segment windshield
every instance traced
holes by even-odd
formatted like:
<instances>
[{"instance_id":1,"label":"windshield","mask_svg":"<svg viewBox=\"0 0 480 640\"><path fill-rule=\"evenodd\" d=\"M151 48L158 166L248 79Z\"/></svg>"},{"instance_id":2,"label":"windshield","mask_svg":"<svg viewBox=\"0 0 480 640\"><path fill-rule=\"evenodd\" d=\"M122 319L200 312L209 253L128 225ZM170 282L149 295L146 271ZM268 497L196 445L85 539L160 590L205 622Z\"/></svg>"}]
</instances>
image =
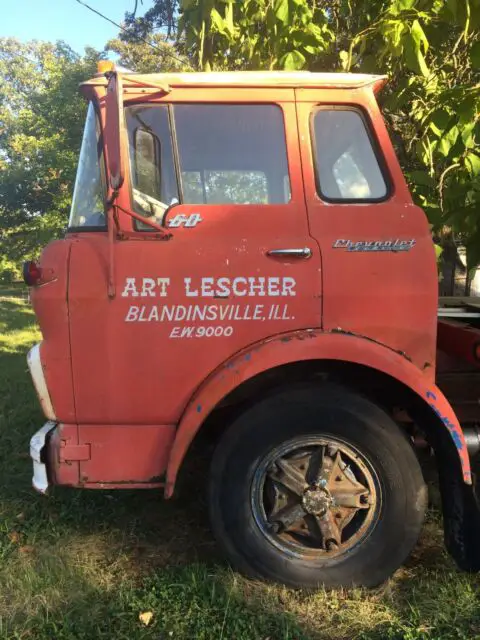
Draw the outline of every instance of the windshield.
<instances>
[{"instance_id":1,"label":"windshield","mask_svg":"<svg viewBox=\"0 0 480 640\"><path fill-rule=\"evenodd\" d=\"M93 104L89 103L79 160L71 209L69 224L69 228L105 228L106 222L104 210L104 196L99 155L99 142L100 134L99 127Z\"/></svg>"}]
</instances>

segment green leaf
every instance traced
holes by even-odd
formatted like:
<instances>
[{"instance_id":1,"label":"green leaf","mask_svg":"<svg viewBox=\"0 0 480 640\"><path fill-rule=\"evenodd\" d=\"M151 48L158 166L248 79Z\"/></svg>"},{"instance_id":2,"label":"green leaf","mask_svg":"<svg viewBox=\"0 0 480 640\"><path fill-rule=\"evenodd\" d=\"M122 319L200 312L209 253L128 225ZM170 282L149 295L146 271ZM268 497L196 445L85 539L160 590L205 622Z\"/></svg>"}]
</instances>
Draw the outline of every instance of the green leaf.
<instances>
[{"instance_id":1,"label":"green leaf","mask_svg":"<svg viewBox=\"0 0 480 640\"><path fill-rule=\"evenodd\" d=\"M439 142L437 148L437 149L443 156L447 157L449 153L451 146L450 142L446 138L442 138Z\"/></svg>"},{"instance_id":2,"label":"green leaf","mask_svg":"<svg viewBox=\"0 0 480 640\"><path fill-rule=\"evenodd\" d=\"M455 144L459 135L459 130L457 126L456 125L452 127L451 127L444 137L444 140L448 141L448 142L452 148L454 144Z\"/></svg>"},{"instance_id":3,"label":"green leaf","mask_svg":"<svg viewBox=\"0 0 480 640\"><path fill-rule=\"evenodd\" d=\"M477 105L477 102L473 96L469 96L459 104L457 112L459 118L459 124L464 125L468 124L473 121L474 121L477 113L477 109L480 105Z\"/></svg>"},{"instance_id":4,"label":"green leaf","mask_svg":"<svg viewBox=\"0 0 480 640\"><path fill-rule=\"evenodd\" d=\"M471 61L472 68L477 70L480 69L480 41L479 41L475 43L474 43L470 51L470 63Z\"/></svg>"},{"instance_id":5,"label":"green leaf","mask_svg":"<svg viewBox=\"0 0 480 640\"><path fill-rule=\"evenodd\" d=\"M420 73L425 77L429 77L430 73L429 69L426 63L422 52L420 50L418 51L417 52L417 59L419 67Z\"/></svg>"},{"instance_id":6,"label":"green leaf","mask_svg":"<svg viewBox=\"0 0 480 640\"><path fill-rule=\"evenodd\" d=\"M266 25L270 33L274 33L274 32L276 25L276 18L275 13L273 9L273 7L269 6L266 12L266 16L265 17L266 21Z\"/></svg>"},{"instance_id":7,"label":"green leaf","mask_svg":"<svg viewBox=\"0 0 480 640\"><path fill-rule=\"evenodd\" d=\"M427 172L418 170L409 172L409 176L411 181L418 185L435 188L436 182Z\"/></svg>"},{"instance_id":8,"label":"green leaf","mask_svg":"<svg viewBox=\"0 0 480 640\"><path fill-rule=\"evenodd\" d=\"M400 11L407 10L411 9L415 4L417 0L397 0L394 4Z\"/></svg>"},{"instance_id":9,"label":"green leaf","mask_svg":"<svg viewBox=\"0 0 480 640\"><path fill-rule=\"evenodd\" d=\"M344 71L348 69L349 55L347 51L342 50L339 54L340 61L341 63L341 67Z\"/></svg>"},{"instance_id":10,"label":"green leaf","mask_svg":"<svg viewBox=\"0 0 480 640\"><path fill-rule=\"evenodd\" d=\"M475 121L472 121L467 124L461 129L461 138L466 148L473 148L475 145L474 129L476 124Z\"/></svg>"},{"instance_id":11,"label":"green leaf","mask_svg":"<svg viewBox=\"0 0 480 640\"><path fill-rule=\"evenodd\" d=\"M289 21L289 0L275 0L274 7L274 11L277 18L283 25L287 25Z\"/></svg>"},{"instance_id":12,"label":"green leaf","mask_svg":"<svg viewBox=\"0 0 480 640\"><path fill-rule=\"evenodd\" d=\"M210 16L211 22L213 26L215 26L217 32L224 34L226 26L225 22L219 13L214 7L211 11Z\"/></svg>"},{"instance_id":13,"label":"green leaf","mask_svg":"<svg viewBox=\"0 0 480 640\"><path fill-rule=\"evenodd\" d=\"M458 8L459 0L446 0L446 5L452 16L453 16L454 20L456 20L458 15ZM460 0L461 3L462 0Z\"/></svg>"},{"instance_id":14,"label":"green leaf","mask_svg":"<svg viewBox=\"0 0 480 640\"><path fill-rule=\"evenodd\" d=\"M413 35L410 31L403 36L402 40L404 47L405 60L408 67L410 69L416 73L428 78L429 74L429 71L422 52Z\"/></svg>"},{"instance_id":15,"label":"green leaf","mask_svg":"<svg viewBox=\"0 0 480 640\"><path fill-rule=\"evenodd\" d=\"M235 34L234 33L233 12L233 2L229 2L226 7L225 10L225 21L226 27L231 35Z\"/></svg>"},{"instance_id":16,"label":"green leaf","mask_svg":"<svg viewBox=\"0 0 480 640\"><path fill-rule=\"evenodd\" d=\"M439 137L443 136L445 131L447 130L450 123L451 117L449 113L444 109L436 109L430 116L430 129Z\"/></svg>"},{"instance_id":17,"label":"green leaf","mask_svg":"<svg viewBox=\"0 0 480 640\"><path fill-rule=\"evenodd\" d=\"M471 177L476 177L480 175L480 157L473 153L469 153L465 159L465 165Z\"/></svg>"},{"instance_id":18,"label":"green leaf","mask_svg":"<svg viewBox=\"0 0 480 640\"><path fill-rule=\"evenodd\" d=\"M411 32L414 39L419 49L423 46L423 50L425 53L428 51L429 45L428 41L421 25L418 20L414 20L411 26Z\"/></svg>"},{"instance_id":19,"label":"green leaf","mask_svg":"<svg viewBox=\"0 0 480 640\"><path fill-rule=\"evenodd\" d=\"M279 62L280 67L286 70L297 70L303 68L306 60L304 56L299 51L295 50L283 55Z\"/></svg>"}]
</instances>

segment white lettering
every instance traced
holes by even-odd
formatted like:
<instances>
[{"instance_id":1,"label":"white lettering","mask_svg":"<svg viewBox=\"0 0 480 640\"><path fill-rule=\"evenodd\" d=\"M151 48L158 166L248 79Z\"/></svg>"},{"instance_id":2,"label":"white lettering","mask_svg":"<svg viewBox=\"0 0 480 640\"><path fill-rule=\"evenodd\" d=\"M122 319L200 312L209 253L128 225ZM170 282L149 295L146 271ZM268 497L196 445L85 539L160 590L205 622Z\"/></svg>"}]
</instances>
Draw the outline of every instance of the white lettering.
<instances>
[{"instance_id":1,"label":"white lettering","mask_svg":"<svg viewBox=\"0 0 480 640\"><path fill-rule=\"evenodd\" d=\"M174 314L175 312L175 306L172 307L164 306L162 308L161 318L161 322L164 322L165 318L165 316L167 317L169 321L173 321Z\"/></svg>"},{"instance_id":2,"label":"white lettering","mask_svg":"<svg viewBox=\"0 0 480 640\"><path fill-rule=\"evenodd\" d=\"M142 297L149 297L147 296L155 297L155 293L154 289L156 285L156 283L154 279L150 278L143 278L141 294L139 295Z\"/></svg>"},{"instance_id":3,"label":"white lettering","mask_svg":"<svg viewBox=\"0 0 480 640\"><path fill-rule=\"evenodd\" d=\"M148 317L148 322L155 321L159 322L158 321L159 317L158 316L158 309L156 305L152 306L150 313Z\"/></svg>"},{"instance_id":4,"label":"white lettering","mask_svg":"<svg viewBox=\"0 0 480 640\"><path fill-rule=\"evenodd\" d=\"M247 285L247 279L243 277L238 277L233 280L232 289L235 296L239 296L239 297L247 295L247 290L246 288L241 291L237 288L240 283Z\"/></svg>"},{"instance_id":5,"label":"white lettering","mask_svg":"<svg viewBox=\"0 0 480 640\"><path fill-rule=\"evenodd\" d=\"M263 315L263 313L264 305L256 305L254 310L253 319L254 320L261 320Z\"/></svg>"},{"instance_id":6,"label":"white lettering","mask_svg":"<svg viewBox=\"0 0 480 640\"><path fill-rule=\"evenodd\" d=\"M186 307L182 305L178 305L176 308L174 316L174 320L178 322L184 320L187 314L187 309Z\"/></svg>"},{"instance_id":7,"label":"white lettering","mask_svg":"<svg viewBox=\"0 0 480 640\"><path fill-rule=\"evenodd\" d=\"M171 332L169 337L172 338L178 338L179 336L179 331L180 329L177 325L175 328L174 326Z\"/></svg>"},{"instance_id":8,"label":"white lettering","mask_svg":"<svg viewBox=\"0 0 480 640\"><path fill-rule=\"evenodd\" d=\"M272 297L279 296L280 294L280 278L278 277L272 277L268 278L268 296Z\"/></svg>"},{"instance_id":9,"label":"white lettering","mask_svg":"<svg viewBox=\"0 0 480 640\"><path fill-rule=\"evenodd\" d=\"M185 292L186 296L189 297L198 297L198 289L196 290L190 290L191 280L193 279L189 278L184 278Z\"/></svg>"},{"instance_id":10,"label":"white lettering","mask_svg":"<svg viewBox=\"0 0 480 640\"><path fill-rule=\"evenodd\" d=\"M192 326L188 327L182 327L181 333L180 337L182 338L185 337L190 338L193 336L194 328L195 327Z\"/></svg>"},{"instance_id":11,"label":"white lettering","mask_svg":"<svg viewBox=\"0 0 480 640\"><path fill-rule=\"evenodd\" d=\"M136 282L136 278L126 278L126 282L125 287L121 295L123 297L127 297L130 295L133 297L138 297L139 294L137 290L135 282Z\"/></svg>"},{"instance_id":12,"label":"white lettering","mask_svg":"<svg viewBox=\"0 0 480 640\"><path fill-rule=\"evenodd\" d=\"M296 282L294 278L290 277L287 277L283 278L283 284L282 295L285 296L295 296L296 292L294 291L296 284Z\"/></svg>"},{"instance_id":13,"label":"white lettering","mask_svg":"<svg viewBox=\"0 0 480 640\"><path fill-rule=\"evenodd\" d=\"M205 307L199 306L200 305L195 305L193 309L193 318L192 316L193 321L198 320L204 321L205 319Z\"/></svg>"},{"instance_id":14,"label":"white lettering","mask_svg":"<svg viewBox=\"0 0 480 640\"><path fill-rule=\"evenodd\" d=\"M185 223L184 227L194 227L203 220L198 212L190 215Z\"/></svg>"},{"instance_id":15,"label":"white lettering","mask_svg":"<svg viewBox=\"0 0 480 640\"><path fill-rule=\"evenodd\" d=\"M173 219L168 222L168 227L179 227L187 221L187 217L183 214L177 214Z\"/></svg>"},{"instance_id":16,"label":"white lettering","mask_svg":"<svg viewBox=\"0 0 480 640\"><path fill-rule=\"evenodd\" d=\"M223 277L222 277L218 279L217 284L217 288L216 295L219 296L224 297L228 297L230 294L230 290L229 285L230 281L229 278Z\"/></svg>"},{"instance_id":17,"label":"white lettering","mask_svg":"<svg viewBox=\"0 0 480 640\"><path fill-rule=\"evenodd\" d=\"M218 314L218 307L215 305L209 305L206 310L205 319L211 321L217 320Z\"/></svg>"},{"instance_id":18,"label":"white lettering","mask_svg":"<svg viewBox=\"0 0 480 640\"><path fill-rule=\"evenodd\" d=\"M137 320L138 315L139 311L139 307L137 306L130 306L130 307L125 318L125 322L133 322Z\"/></svg>"},{"instance_id":19,"label":"white lettering","mask_svg":"<svg viewBox=\"0 0 480 640\"><path fill-rule=\"evenodd\" d=\"M213 297L215 292L214 292L213 288L214 278L208 277L204 277L206 278L202 278L201 285L201 295L204 297Z\"/></svg>"},{"instance_id":20,"label":"white lettering","mask_svg":"<svg viewBox=\"0 0 480 640\"><path fill-rule=\"evenodd\" d=\"M167 288L170 284L170 278L157 278L157 284L159 285L160 289L159 296L162 297L166 297L167 295Z\"/></svg>"},{"instance_id":21,"label":"white lettering","mask_svg":"<svg viewBox=\"0 0 480 640\"><path fill-rule=\"evenodd\" d=\"M253 277L249 277L248 279L250 286L249 295L252 296L258 295L259 296L265 296L265 277L259 277L257 278ZM259 293L255 293L256 290Z\"/></svg>"}]
</instances>

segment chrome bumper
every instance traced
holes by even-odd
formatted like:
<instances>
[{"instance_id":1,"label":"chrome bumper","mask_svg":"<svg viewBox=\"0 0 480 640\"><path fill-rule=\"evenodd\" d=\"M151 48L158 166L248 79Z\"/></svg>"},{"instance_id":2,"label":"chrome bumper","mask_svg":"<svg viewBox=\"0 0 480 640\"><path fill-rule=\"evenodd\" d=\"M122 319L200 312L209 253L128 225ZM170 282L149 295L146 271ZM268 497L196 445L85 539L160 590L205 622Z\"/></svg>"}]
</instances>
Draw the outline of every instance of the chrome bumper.
<instances>
[{"instance_id":1,"label":"chrome bumper","mask_svg":"<svg viewBox=\"0 0 480 640\"><path fill-rule=\"evenodd\" d=\"M27 356L27 362L38 398L45 416L49 420L55 420L56 418L54 410L49 393L45 377L41 359L41 343L40 343L33 346Z\"/></svg>"},{"instance_id":2,"label":"chrome bumper","mask_svg":"<svg viewBox=\"0 0 480 640\"><path fill-rule=\"evenodd\" d=\"M34 488L41 493L45 494L49 486L46 464L42 461L41 456L43 448L45 447L47 434L57 426L55 422L51 421L48 421L33 435L30 441L30 453L33 463L33 474L32 483Z\"/></svg>"}]
</instances>

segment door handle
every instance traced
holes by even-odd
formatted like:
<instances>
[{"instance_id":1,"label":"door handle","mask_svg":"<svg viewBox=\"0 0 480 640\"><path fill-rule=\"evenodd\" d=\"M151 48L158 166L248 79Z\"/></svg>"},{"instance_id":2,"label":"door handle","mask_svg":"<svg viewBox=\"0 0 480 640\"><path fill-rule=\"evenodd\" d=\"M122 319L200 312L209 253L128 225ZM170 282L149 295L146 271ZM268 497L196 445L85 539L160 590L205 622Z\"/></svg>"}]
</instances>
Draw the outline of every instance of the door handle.
<instances>
[{"instance_id":1,"label":"door handle","mask_svg":"<svg viewBox=\"0 0 480 640\"><path fill-rule=\"evenodd\" d=\"M312 252L310 248L289 248L287 249L275 249L267 250L266 255L269 257L279 257L302 258L308 258L311 256Z\"/></svg>"}]
</instances>

